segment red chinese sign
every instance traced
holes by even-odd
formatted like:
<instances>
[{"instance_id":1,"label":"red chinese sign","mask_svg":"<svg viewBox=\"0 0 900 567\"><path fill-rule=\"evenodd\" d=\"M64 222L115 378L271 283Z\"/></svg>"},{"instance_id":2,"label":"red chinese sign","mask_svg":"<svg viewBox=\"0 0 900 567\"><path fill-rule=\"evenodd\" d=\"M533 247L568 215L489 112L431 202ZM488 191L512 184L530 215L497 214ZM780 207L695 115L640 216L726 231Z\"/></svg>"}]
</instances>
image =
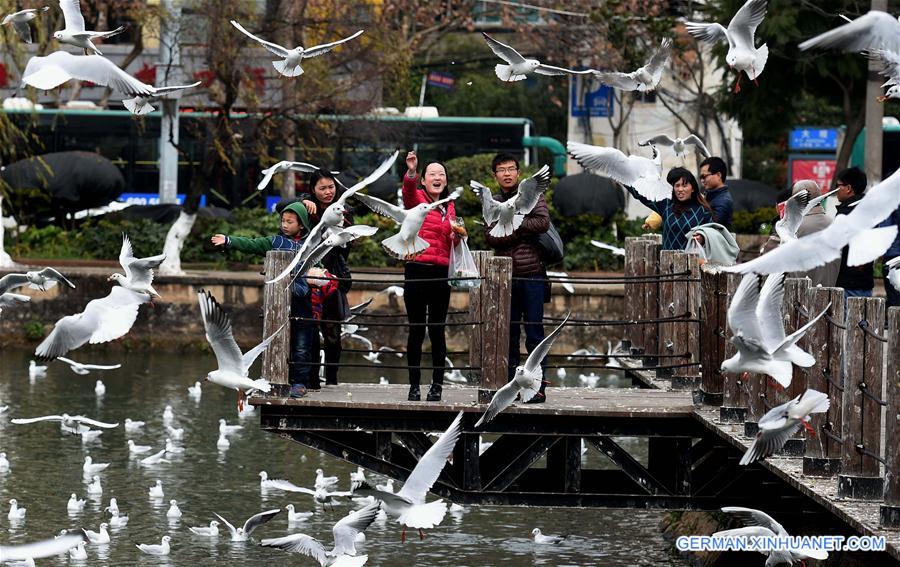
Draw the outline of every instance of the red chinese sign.
<instances>
[{"instance_id":1,"label":"red chinese sign","mask_svg":"<svg viewBox=\"0 0 900 567\"><path fill-rule=\"evenodd\" d=\"M790 175L792 184L803 179L810 179L816 181L823 190L829 190L833 178L835 174L836 164L836 160L832 159L820 159L806 158L804 159L793 159L791 162L791 170Z\"/></svg>"}]
</instances>

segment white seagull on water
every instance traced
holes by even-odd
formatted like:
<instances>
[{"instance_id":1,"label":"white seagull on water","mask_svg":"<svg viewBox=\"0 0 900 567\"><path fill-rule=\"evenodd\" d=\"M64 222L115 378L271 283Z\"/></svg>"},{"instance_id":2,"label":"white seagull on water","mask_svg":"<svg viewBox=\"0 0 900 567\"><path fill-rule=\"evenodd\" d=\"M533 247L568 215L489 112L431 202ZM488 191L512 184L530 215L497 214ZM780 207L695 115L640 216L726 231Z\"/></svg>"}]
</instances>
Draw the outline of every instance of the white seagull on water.
<instances>
[{"instance_id":1,"label":"white seagull on water","mask_svg":"<svg viewBox=\"0 0 900 567\"><path fill-rule=\"evenodd\" d=\"M162 556L167 556L171 551L170 545L171 537L167 535L162 537L161 544L137 544L136 547L144 553L149 555Z\"/></svg>"},{"instance_id":2,"label":"white seagull on water","mask_svg":"<svg viewBox=\"0 0 900 567\"><path fill-rule=\"evenodd\" d=\"M196 535L206 537L217 537L219 534L218 525L219 527L219 521L214 520L210 522L208 527L203 526L199 527L189 527L189 530Z\"/></svg>"}]
</instances>

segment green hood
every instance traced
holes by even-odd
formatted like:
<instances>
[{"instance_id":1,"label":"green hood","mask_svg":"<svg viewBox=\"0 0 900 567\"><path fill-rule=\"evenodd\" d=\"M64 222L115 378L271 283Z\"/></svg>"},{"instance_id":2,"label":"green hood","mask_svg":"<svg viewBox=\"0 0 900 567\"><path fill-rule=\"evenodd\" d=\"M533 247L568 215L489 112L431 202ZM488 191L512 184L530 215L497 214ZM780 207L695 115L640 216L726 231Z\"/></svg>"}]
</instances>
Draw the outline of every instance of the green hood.
<instances>
[{"instance_id":1,"label":"green hood","mask_svg":"<svg viewBox=\"0 0 900 567\"><path fill-rule=\"evenodd\" d=\"M310 229L310 223L308 213L304 205L300 202L295 202L288 205L283 209L282 214L287 211L290 211L296 213L305 229L308 232Z\"/></svg>"}]
</instances>

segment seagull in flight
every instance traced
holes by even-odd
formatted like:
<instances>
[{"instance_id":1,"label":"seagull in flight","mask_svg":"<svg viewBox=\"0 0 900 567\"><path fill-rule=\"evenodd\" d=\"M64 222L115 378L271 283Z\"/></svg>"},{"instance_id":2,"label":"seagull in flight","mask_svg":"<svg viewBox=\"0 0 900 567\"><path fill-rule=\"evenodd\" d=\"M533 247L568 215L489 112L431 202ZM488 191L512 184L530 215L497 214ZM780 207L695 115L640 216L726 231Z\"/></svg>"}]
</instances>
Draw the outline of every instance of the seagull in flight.
<instances>
[{"instance_id":1,"label":"seagull in flight","mask_svg":"<svg viewBox=\"0 0 900 567\"><path fill-rule=\"evenodd\" d=\"M569 141L567 145L568 152L583 168L598 172L622 184L633 188L641 195L652 201L660 201L671 197L672 189L662 176L662 165L659 153L655 147L651 146L653 153L652 159L637 155L627 156L617 148L596 146Z\"/></svg>"},{"instance_id":2,"label":"seagull in flight","mask_svg":"<svg viewBox=\"0 0 900 567\"><path fill-rule=\"evenodd\" d=\"M108 429L114 428L118 426L118 422L114 423L107 423L94 420L80 415L72 416L65 413L60 415L51 415L32 418L16 418L9 420L15 424L29 424L44 421L59 421L62 428L72 431L77 431L86 426L84 425Z\"/></svg>"},{"instance_id":3,"label":"seagull in flight","mask_svg":"<svg viewBox=\"0 0 900 567\"><path fill-rule=\"evenodd\" d=\"M248 541L253 531L261 525L268 522L280 513L281 509L274 509L258 513L246 520L242 527L236 528L218 513L214 513L225 525L228 529L230 533L231 541Z\"/></svg>"},{"instance_id":4,"label":"seagull in flight","mask_svg":"<svg viewBox=\"0 0 900 567\"><path fill-rule=\"evenodd\" d=\"M375 520L380 509L380 502L375 502L359 510L351 512L333 525L332 530L334 545L331 550L327 551L322 543L306 534L298 533L278 538L264 539L259 544L266 547L275 547L290 552L302 554L313 558L323 567L338 565L346 566L353 565L364 565L367 559L365 555L356 557L357 552L355 546L356 537L364 532Z\"/></svg>"},{"instance_id":5,"label":"seagull in flight","mask_svg":"<svg viewBox=\"0 0 900 567\"><path fill-rule=\"evenodd\" d=\"M781 524L765 513L754 509L739 507L722 507L721 511L736 516L747 526L739 528L716 532L711 537L716 538L745 537L786 538L791 537ZM768 556L765 565L770 566L786 564L793 565L797 563L804 564L806 559L824 560L828 558L828 551L814 548L802 548L797 550L761 551Z\"/></svg>"},{"instance_id":6,"label":"seagull in flight","mask_svg":"<svg viewBox=\"0 0 900 567\"><path fill-rule=\"evenodd\" d=\"M58 360L69 365L71 370L76 374L81 375L85 375L89 374L91 370L112 370L121 368L121 364L111 365L105 365L85 364L63 357L57 357Z\"/></svg>"},{"instance_id":7,"label":"seagull in flight","mask_svg":"<svg viewBox=\"0 0 900 567\"><path fill-rule=\"evenodd\" d=\"M274 175L288 171L293 171L305 173L313 173L325 170L312 164L304 162L282 160L267 168L262 170L263 178L257 186L257 190L262 191L269 185ZM336 176L341 173L337 171L329 171L330 174ZM335 181L340 183L336 177Z\"/></svg>"},{"instance_id":8,"label":"seagull in flight","mask_svg":"<svg viewBox=\"0 0 900 567\"><path fill-rule=\"evenodd\" d=\"M827 198L838 191L837 189L811 199L808 191L804 189L799 191L788 199L785 205L783 218L776 222L775 230L782 244L788 242L798 239L797 232L804 217Z\"/></svg>"},{"instance_id":9,"label":"seagull in flight","mask_svg":"<svg viewBox=\"0 0 900 567\"><path fill-rule=\"evenodd\" d=\"M685 158L686 154L687 146L694 146L695 150L701 154L704 158L709 157L711 154L699 137L693 134L683 138L678 137L673 139L665 133L645 140L637 144L643 147L650 146L661 147L659 146L670 148L675 155Z\"/></svg>"},{"instance_id":10,"label":"seagull in flight","mask_svg":"<svg viewBox=\"0 0 900 567\"><path fill-rule=\"evenodd\" d=\"M11 25L18 36L26 43L30 44L33 42L30 21L35 19L39 14L49 10L49 6L45 6L40 8L22 10L5 16L0 25Z\"/></svg>"},{"instance_id":11,"label":"seagull in flight","mask_svg":"<svg viewBox=\"0 0 900 567\"><path fill-rule=\"evenodd\" d=\"M497 415L512 404L518 396L524 403L530 401L537 394L543 379L543 373L541 363L548 353L554 341L569 319L570 313L567 313L562 323L541 341L529 355L524 365L517 366L513 379L496 392L484 414L475 425L476 428L492 420Z\"/></svg>"},{"instance_id":12,"label":"seagull in flight","mask_svg":"<svg viewBox=\"0 0 900 567\"><path fill-rule=\"evenodd\" d=\"M664 68L670 58L672 42L671 38L664 38L661 43L660 47L650 58L645 65L630 73L610 71L592 71L597 79L605 84L624 91L632 91L645 92L655 90L661 79Z\"/></svg>"},{"instance_id":13,"label":"seagull in flight","mask_svg":"<svg viewBox=\"0 0 900 567\"><path fill-rule=\"evenodd\" d=\"M360 30L348 37L329 43L314 46L307 48L300 46L289 48L262 39L249 32L238 21L230 20L231 24L242 33L262 45L266 50L283 59L273 62L273 67L282 75L288 77L294 77L302 75L304 71L301 66L302 60L319 56L329 52L338 46L354 39L363 34L365 30Z\"/></svg>"},{"instance_id":14,"label":"seagull in flight","mask_svg":"<svg viewBox=\"0 0 900 567\"><path fill-rule=\"evenodd\" d=\"M686 22L686 29L695 38L710 43L716 43L727 40L729 47L726 57L726 63L739 73L735 87L735 93L740 92L740 72L744 71L754 83L763 71L769 54L766 44L761 45L758 49L755 45L755 32L765 17L767 10L767 0L747 0L734 16L728 25L727 29L718 23Z\"/></svg>"},{"instance_id":15,"label":"seagull in flight","mask_svg":"<svg viewBox=\"0 0 900 567\"><path fill-rule=\"evenodd\" d=\"M154 275L153 269L158 267L166 257L165 254L139 259L133 255L132 245L128 236L123 234L123 241L119 257L119 261L125 273L113 273L107 280L114 281L124 288L143 294L147 294L153 297L160 297L158 293L152 286Z\"/></svg>"},{"instance_id":16,"label":"seagull in flight","mask_svg":"<svg viewBox=\"0 0 900 567\"><path fill-rule=\"evenodd\" d=\"M93 39L105 39L120 34L126 30L126 26L121 26L113 30L100 32L96 31L89 31L85 29L85 23L80 6L80 0L59 0L60 6L63 12L65 26L63 30L54 32L53 36L57 41L83 49L85 54L92 53L98 55L103 55L92 42Z\"/></svg>"},{"instance_id":17,"label":"seagull in flight","mask_svg":"<svg viewBox=\"0 0 900 567\"><path fill-rule=\"evenodd\" d=\"M382 248L392 256L399 259L411 260L426 250L431 245L425 240L417 235L423 224L428 213L440 206L455 200L462 194L463 188L459 187L446 198L437 200L431 203L421 203L410 209L406 209L400 206L394 205L370 195L356 194L355 197L375 212L383 216L390 218L400 225L400 229L398 233L382 241Z\"/></svg>"},{"instance_id":18,"label":"seagull in flight","mask_svg":"<svg viewBox=\"0 0 900 567\"><path fill-rule=\"evenodd\" d=\"M11 307L24 303L30 302L31 298L30 296L9 292L0 294L0 313L1 315L4 308Z\"/></svg>"},{"instance_id":19,"label":"seagull in flight","mask_svg":"<svg viewBox=\"0 0 900 567\"><path fill-rule=\"evenodd\" d=\"M593 70L586 70L578 71L544 64L535 59L528 59L524 57L516 50L510 46L496 40L482 31L483 36L492 52L508 64L496 64L495 73L500 80L505 82L522 81L529 75L533 73L543 75L556 76L568 74L579 74L583 75L593 73Z\"/></svg>"},{"instance_id":20,"label":"seagull in flight","mask_svg":"<svg viewBox=\"0 0 900 567\"><path fill-rule=\"evenodd\" d=\"M836 28L805 41L799 44L800 49L804 51L812 49L833 49L842 51L859 53L875 49L884 49L895 53L900 52L900 20L884 11L873 10L860 17Z\"/></svg>"},{"instance_id":21,"label":"seagull in flight","mask_svg":"<svg viewBox=\"0 0 900 567\"><path fill-rule=\"evenodd\" d=\"M374 488L363 482L354 492L366 496L370 495L382 502L382 507L388 515L398 518L398 522L403 526L401 541L405 542L406 528L418 529L420 539L424 539L423 529L430 529L441 523L447 511L447 504L442 500L425 503L426 495L437 480L452 453L453 449L460 434L463 412L459 412L449 427L425 453L413 469L402 488L396 494Z\"/></svg>"},{"instance_id":22,"label":"seagull in flight","mask_svg":"<svg viewBox=\"0 0 900 567\"><path fill-rule=\"evenodd\" d=\"M198 294L199 303L207 340L215 353L218 368L208 373L205 380L227 388L232 388L238 391L238 407L243 410L245 390L258 390L269 393L271 386L268 381L262 378L253 380L248 377L249 370L256 359L269 345L284 325L254 348L243 354L233 336L231 319L221 308L213 296L208 292L201 290Z\"/></svg>"},{"instance_id":23,"label":"seagull in flight","mask_svg":"<svg viewBox=\"0 0 900 567\"><path fill-rule=\"evenodd\" d=\"M789 401L773 408L764 415L759 421L759 430L753 442L740 461L739 465L746 465L774 454L781 450L787 441L803 426L813 437L816 433L809 424L810 415L814 413L824 413L828 411L830 404L828 395L812 389L807 389L804 393Z\"/></svg>"},{"instance_id":24,"label":"seagull in flight","mask_svg":"<svg viewBox=\"0 0 900 567\"><path fill-rule=\"evenodd\" d=\"M57 51L45 56L34 56L29 59L22 77L24 83L40 90L51 90L73 79L92 82L107 87L131 97L122 101L132 114L144 114L149 111L144 108L148 99L192 87L198 84L155 87L144 83L120 68L114 63L101 55L78 56L64 51Z\"/></svg>"},{"instance_id":25,"label":"seagull in flight","mask_svg":"<svg viewBox=\"0 0 900 567\"><path fill-rule=\"evenodd\" d=\"M120 338L129 332L137 317L139 305L150 301L152 297L116 285L107 296L89 302L83 312L61 318L55 325L51 332L36 348L35 355L40 358L49 360L65 355L68 351L78 348L86 343L94 344L107 342Z\"/></svg>"},{"instance_id":26,"label":"seagull in flight","mask_svg":"<svg viewBox=\"0 0 900 567\"><path fill-rule=\"evenodd\" d=\"M721 370L725 372L750 372L770 375L784 388L789 387L792 379L792 364L802 367L809 367L815 364L815 357L795 345L807 332L830 309L830 304L820 313L790 335L785 335L782 312L783 308L785 275L781 273L768 276L760 287L760 277L753 274L745 275L732 298L727 314L727 323L732 332L731 342L735 345L737 353L722 363Z\"/></svg>"},{"instance_id":27,"label":"seagull in flight","mask_svg":"<svg viewBox=\"0 0 900 567\"><path fill-rule=\"evenodd\" d=\"M87 536L83 530L73 530L56 538L18 545L0 545L0 557L5 561L26 561L33 565L33 560L60 555L81 544L89 542Z\"/></svg>"},{"instance_id":28,"label":"seagull in flight","mask_svg":"<svg viewBox=\"0 0 900 567\"><path fill-rule=\"evenodd\" d=\"M595 240L591 240L590 243L594 246L598 248L603 249L610 251L614 255L624 257L625 255L625 249L623 248L614 246L604 242Z\"/></svg>"},{"instance_id":29,"label":"seagull in flight","mask_svg":"<svg viewBox=\"0 0 900 567\"><path fill-rule=\"evenodd\" d=\"M75 285L59 272L55 269L51 267L46 267L39 271L29 271L23 274L19 273L11 273L0 278L0 294L5 294L26 285L31 289L46 291L56 286L60 282L73 289Z\"/></svg>"},{"instance_id":30,"label":"seagull in flight","mask_svg":"<svg viewBox=\"0 0 900 567\"><path fill-rule=\"evenodd\" d=\"M516 195L510 199L502 202L493 199L489 188L474 180L470 180L470 187L480 195L482 203L482 211L486 226L491 226L490 235L496 237L504 237L512 235L514 231L520 227L525 217L536 205L542 193L546 191L550 184L550 173L549 166L545 165L532 176L522 181L519 185Z\"/></svg>"},{"instance_id":31,"label":"seagull in flight","mask_svg":"<svg viewBox=\"0 0 900 567\"><path fill-rule=\"evenodd\" d=\"M900 99L900 53L886 49L874 49L863 52L866 56L877 64L877 72L888 79L881 85L888 88L884 95L876 97L877 101L882 103L890 99Z\"/></svg>"}]
</instances>

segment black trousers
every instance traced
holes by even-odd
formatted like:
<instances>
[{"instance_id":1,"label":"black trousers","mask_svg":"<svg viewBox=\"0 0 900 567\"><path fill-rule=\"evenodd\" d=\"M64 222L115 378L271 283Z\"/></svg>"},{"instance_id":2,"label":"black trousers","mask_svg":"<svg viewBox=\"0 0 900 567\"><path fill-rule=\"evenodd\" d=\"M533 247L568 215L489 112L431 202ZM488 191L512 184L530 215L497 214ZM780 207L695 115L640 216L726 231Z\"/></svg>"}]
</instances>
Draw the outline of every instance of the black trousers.
<instances>
[{"instance_id":1,"label":"black trousers","mask_svg":"<svg viewBox=\"0 0 900 567\"><path fill-rule=\"evenodd\" d=\"M324 370L326 384L337 384L338 371L342 353L341 334L341 323L335 323L321 322L320 329L323 341L322 348L326 365ZM327 320L342 320L347 317L341 303L346 303L346 295L343 291L339 290L326 300L323 306L322 319Z\"/></svg>"},{"instance_id":2,"label":"black trousers","mask_svg":"<svg viewBox=\"0 0 900 567\"><path fill-rule=\"evenodd\" d=\"M432 361L432 384L442 385L443 381L446 352L445 323L449 306L450 288L446 280L448 271L447 266L410 262L405 267L404 301L410 325L407 344L407 358L409 369L409 381L411 385L419 385L421 378L421 370L417 367L421 365L422 350L426 329L431 343ZM444 281L417 281L428 279L444 279Z\"/></svg>"}]
</instances>

